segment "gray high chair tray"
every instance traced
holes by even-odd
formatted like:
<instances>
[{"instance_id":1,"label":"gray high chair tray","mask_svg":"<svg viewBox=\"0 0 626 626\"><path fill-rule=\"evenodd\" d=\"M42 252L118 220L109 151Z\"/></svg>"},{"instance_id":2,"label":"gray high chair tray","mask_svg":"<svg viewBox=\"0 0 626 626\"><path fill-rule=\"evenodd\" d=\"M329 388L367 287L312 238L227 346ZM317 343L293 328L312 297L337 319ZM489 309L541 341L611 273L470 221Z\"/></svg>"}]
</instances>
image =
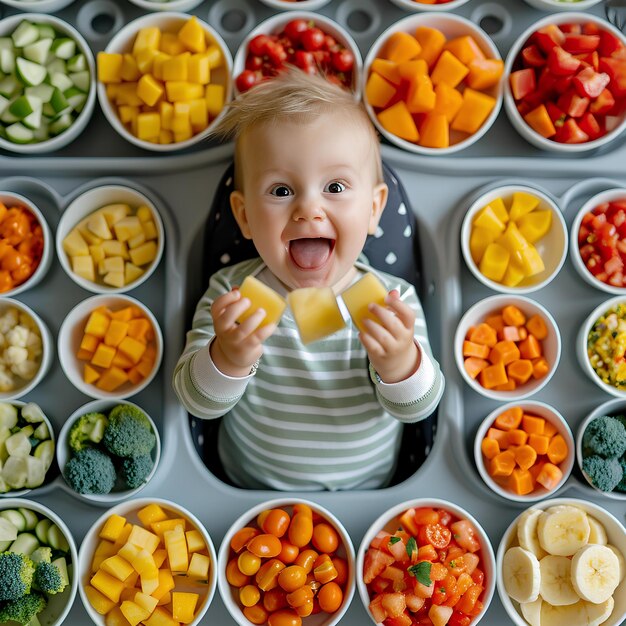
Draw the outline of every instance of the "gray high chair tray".
<instances>
[{"instance_id":1,"label":"gray high chair tray","mask_svg":"<svg viewBox=\"0 0 626 626\"><path fill-rule=\"evenodd\" d=\"M491 292L471 276L460 256L460 225L466 210L482 189L513 181L543 189L557 201L569 224L584 200L603 188L626 185L626 148L622 137L601 152L570 159L541 152L521 140L502 111L493 127L475 145L452 157L422 157L383 145L383 158L401 178L419 223L425 286L422 301L427 317L432 347L446 374L446 390L439 409L439 425L433 449L422 467L405 481L384 490L335 493L295 493L327 507L347 527L356 551L365 531L376 518L395 504L421 496L448 499L469 511L485 527L495 551L505 529L523 508L490 492L480 479L472 458L473 439L479 422L498 405L468 388L456 368L452 347L455 328L465 309ZM19 192L37 204L54 230L65 207L81 190L109 182L133 184L154 201L165 223L166 250L158 271L140 287L130 292L154 312L165 334L165 353L160 373L147 389L131 399L151 414L160 430L163 447L157 474L139 496L168 498L186 507L203 522L217 547L231 523L249 507L277 496L276 492L241 490L224 484L207 470L194 449L186 413L176 399L171 386L172 371L183 346L189 300L188 277L202 261L202 232L215 189L232 155L232 146L203 145L183 154L158 155L145 152L125 142L110 127L98 109L88 127L74 143L57 153L25 158L6 153L0 156L0 189ZM607 297L579 280L569 258L557 278L546 288L530 295L546 306L559 324L564 347L556 375L533 399L547 401L565 416L573 431L592 408L610 398L588 380L576 362L574 342L577 331L587 314ZM344 25L359 44L363 57L381 30L406 14L386 0L334 0L320 11ZM58 15L78 27L95 51L102 50L116 29L142 13L132 4L110 0L77 0ZM75 285L64 273L56 259L47 277L35 289L18 296L48 322L55 339L66 313L89 294ZM492 36L503 57L518 34L543 15L520 0L502 0L496 3L471 0L457 12L476 21L502 25ZM233 54L246 32L273 12L256 0L207 0L191 12L210 22L222 34ZM88 400L64 377L56 357L54 366L41 385L25 399L41 403L58 433L67 416ZM60 476L33 497L59 514L71 529L78 544L91 524L104 510L73 497ZM626 503L602 497L587 486L575 472L557 495L587 499L605 508L625 523ZM217 592L202 623L223 626L234 624ZM356 593L341 625L364 626L371 621ZM481 624L501 626L510 622L496 594ZM90 623L78 595L66 623L74 625ZM98 15L113 16L111 30L101 34L92 29Z\"/></svg>"}]
</instances>

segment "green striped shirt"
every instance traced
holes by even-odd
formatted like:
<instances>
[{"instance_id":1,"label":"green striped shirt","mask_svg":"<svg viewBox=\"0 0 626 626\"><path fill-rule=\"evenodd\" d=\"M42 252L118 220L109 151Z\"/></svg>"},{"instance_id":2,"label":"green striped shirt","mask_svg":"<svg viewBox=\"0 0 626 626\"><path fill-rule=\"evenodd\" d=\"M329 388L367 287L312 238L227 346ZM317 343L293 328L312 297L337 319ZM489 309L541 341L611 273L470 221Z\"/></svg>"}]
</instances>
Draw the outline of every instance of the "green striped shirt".
<instances>
[{"instance_id":1,"label":"green striped shirt","mask_svg":"<svg viewBox=\"0 0 626 626\"><path fill-rule=\"evenodd\" d=\"M413 286L391 275L376 271L361 261L355 265L360 272L372 271L389 290L397 287L416 314L415 337L421 349L422 359L419 369L406 380L391 384L383 383L368 362L367 354L358 337L358 329L350 322L339 332L306 346L301 343L295 322L289 310L284 313L276 331L264 344L263 356L255 373L241 378L228 377L217 370L210 357L209 348L214 332L210 308L215 299L240 284L247 275L254 275L274 289L286 291L258 257L221 270L213 276L208 289L198 304L184 350L175 369L173 383L178 397L189 412L199 418L212 419L227 414L220 427L219 453L226 472L236 484L250 488L268 488L284 490L331 490L380 487L386 485L394 471L402 432L402 424L422 420L434 411L443 393L444 379L430 351L423 312Z\"/></svg>"}]
</instances>

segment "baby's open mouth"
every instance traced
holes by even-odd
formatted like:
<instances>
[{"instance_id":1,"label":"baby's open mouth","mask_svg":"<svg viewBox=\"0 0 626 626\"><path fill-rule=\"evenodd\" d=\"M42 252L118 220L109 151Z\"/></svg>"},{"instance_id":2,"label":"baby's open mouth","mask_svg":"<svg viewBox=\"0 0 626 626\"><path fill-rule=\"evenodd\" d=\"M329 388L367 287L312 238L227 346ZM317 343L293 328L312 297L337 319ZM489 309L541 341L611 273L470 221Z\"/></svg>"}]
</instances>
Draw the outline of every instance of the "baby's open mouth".
<instances>
[{"instance_id":1,"label":"baby's open mouth","mask_svg":"<svg viewBox=\"0 0 626 626\"><path fill-rule=\"evenodd\" d=\"M315 269L324 265L330 256L335 246L335 240L327 238L301 238L289 241L289 252L292 259L297 266L302 269Z\"/></svg>"}]
</instances>

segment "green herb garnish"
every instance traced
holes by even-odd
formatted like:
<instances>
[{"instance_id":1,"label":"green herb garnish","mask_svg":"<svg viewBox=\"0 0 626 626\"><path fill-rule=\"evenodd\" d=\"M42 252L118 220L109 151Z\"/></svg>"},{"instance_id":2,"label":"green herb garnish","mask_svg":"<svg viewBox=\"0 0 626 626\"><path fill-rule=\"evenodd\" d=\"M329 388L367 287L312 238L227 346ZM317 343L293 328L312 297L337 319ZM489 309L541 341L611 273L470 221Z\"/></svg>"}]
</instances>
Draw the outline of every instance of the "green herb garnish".
<instances>
[{"instance_id":1,"label":"green herb garnish","mask_svg":"<svg viewBox=\"0 0 626 626\"><path fill-rule=\"evenodd\" d=\"M423 561L419 563L408 568L408 573L416 578L418 582L428 587L433 583L430 577L431 567L431 563L427 561Z\"/></svg>"},{"instance_id":2,"label":"green herb garnish","mask_svg":"<svg viewBox=\"0 0 626 626\"><path fill-rule=\"evenodd\" d=\"M417 545L416 540L412 537L410 537L406 545L406 551L409 558L412 558L413 553L418 550L417 549Z\"/></svg>"}]
</instances>

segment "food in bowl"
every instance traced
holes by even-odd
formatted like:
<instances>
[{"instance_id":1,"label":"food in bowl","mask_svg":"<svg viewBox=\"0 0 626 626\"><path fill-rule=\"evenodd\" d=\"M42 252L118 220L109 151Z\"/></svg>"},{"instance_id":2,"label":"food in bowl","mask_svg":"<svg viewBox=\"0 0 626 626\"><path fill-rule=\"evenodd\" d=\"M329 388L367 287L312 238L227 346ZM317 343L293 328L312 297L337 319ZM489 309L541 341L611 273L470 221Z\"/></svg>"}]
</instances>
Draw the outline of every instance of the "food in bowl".
<instances>
[{"instance_id":1,"label":"food in bowl","mask_svg":"<svg viewBox=\"0 0 626 626\"><path fill-rule=\"evenodd\" d=\"M430 623L434 625L475 623L484 611L486 588L483 548L473 522L445 509L422 506L407 508L375 536L365 551L362 575L369 597L369 611L375 623L396 624Z\"/></svg>"},{"instance_id":2,"label":"food in bowl","mask_svg":"<svg viewBox=\"0 0 626 626\"><path fill-rule=\"evenodd\" d=\"M626 303L617 303L598 317L592 325L587 336L587 355L590 366L596 375L604 384L612 386L619 390L626 390Z\"/></svg>"},{"instance_id":3,"label":"food in bowl","mask_svg":"<svg viewBox=\"0 0 626 626\"><path fill-rule=\"evenodd\" d=\"M601 491L626 493L626 416L620 414L613 416L605 415L592 420L587 424L582 437L582 471L589 482Z\"/></svg>"},{"instance_id":4,"label":"food in bowl","mask_svg":"<svg viewBox=\"0 0 626 626\"><path fill-rule=\"evenodd\" d=\"M376 119L385 130L401 139L426 148L445 148L464 141L482 127L498 103L496 92L503 72L503 61L498 58L489 58L481 42L471 35L463 35L448 39L441 30L427 26L418 26L413 33L396 31L389 35L370 67L363 97L373 109Z\"/></svg>"},{"instance_id":5,"label":"food in bowl","mask_svg":"<svg viewBox=\"0 0 626 626\"><path fill-rule=\"evenodd\" d=\"M106 95L115 108L124 127L138 140L159 144L169 144L187 141L207 129L210 122L217 117L223 108L227 94L224 84L211 81L212 72L225 65L224 54L218 42L214 41L196 17L192 16L175 32L152 26L140 28L133 40L132 48L124 53L112 52L99 52L97 58L98 80L106 86Z\"/></svg>"},{"instance_id":6,"label":"food in bowl","mask_svg":"<svg viewBox=\"0 0 626 626\"><path fill-rule=\"evenodd\" d=\"M543 378L548 374L550 367L543 353L542 343L548 336L548 327L541 314L535 314L528 318L520 308L512 304L506 306L490 315L482 322L470 328L463 343L464 368L468 375L486 389L493 389L497 391L513 391L526 384L531 378L535 380Z\"/></svg>"},{"instance_id":7,"label":"food in bowl","mask_svg":"<svg viewBox=\"0 0 626 626\"><path fill-rule=\"evenodd\" d=\"M158 247L159 231L152 211L147 205L134 206L124 203L113 203L99 208L80 221L63 239L62 246L70 261L72 271L86 280L102 285L118 288L129 286L138 280L158 257Z\"/></svg>"},{"instance_id":8,"label":"food in bowl","mask_svg":"<svg viewBox=\"0 0 626 626\"><path fill-rule=\"evenodd\" d=\"M25 404L0 402L0 456L3 460L0 472L0 494L9 494L13 491L29 490L42 486L55 455L54 434L51 430L49 422L39 406L32 402Z\"/></svg>"},{"instance_id":9,"label":"food in bowl","mask_svg":"<svg viewBox=\"0 0 626 626\"><path fill-rule=\"evenodd\" d=\"M348 89L353 88L353 73L355 69L355 57L351 50L330 34L325 31L323 23L301 18L297 18L287 22L280 32L273 34L258 34L250 40L247 47L245 61L245 69L234 79L238 92L245 92L256 84L286 69L287 65L293 65L310 74L321 73L329 81Z\"/></svg>"},{"instance_id":10,"label":"food in bowl","mask_svg":"<svg viewBox=\"0 0 626 626\"><path fill-rule=\"evenodd\" d=\"M531 129L545 139L559 143L574 144L597 140L619 126L626 96L626 47L618 36L594 20L582 23L546 24L531 35L514 61L509 80L511 92L518 112Z\"/></svg>"},{"instance_id":11,"label":"food in bowl","mask_svg":"<svg viewBox=\"0 0 626 626\"><path fill-rule=\"evenodd\" d=\"M556 504L545 509L531 508L525 511L517 521L503 555L500 573L504 592L516 603L515 607L528 623L546 626L552 624L601 624L610 618L614 607L613 595L621 580L624 560L619 548L608 544L607 529L603 523L576 504Z\"/></svg>"}]
</instances>

